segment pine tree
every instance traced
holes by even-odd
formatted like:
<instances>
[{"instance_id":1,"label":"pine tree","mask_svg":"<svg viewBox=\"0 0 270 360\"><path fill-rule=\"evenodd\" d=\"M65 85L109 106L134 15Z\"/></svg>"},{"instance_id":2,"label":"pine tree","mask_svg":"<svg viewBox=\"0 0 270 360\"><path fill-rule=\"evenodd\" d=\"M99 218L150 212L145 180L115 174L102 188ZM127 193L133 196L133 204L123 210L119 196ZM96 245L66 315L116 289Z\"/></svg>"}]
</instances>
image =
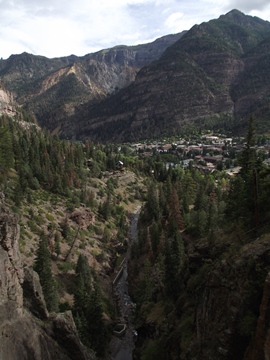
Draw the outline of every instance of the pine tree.
<instances>
[{"instance_id":1,"label":"pine tree","mask_svg":"<svg viewBox=\"0 0 270 360\"><path fill-rule=\"evenodd\" d=\"M151 184L148 188L147 201L146 206L146 210L148 217L148 221L154 220L157 222L160 216L159 204L157 194L156 188L154 184Z\"/></svg>"},{"instance_id":2,"label":"pine tree","mask_svg":"<svg viewBox=\"0 0 270 360\"><path fill-rule=\"evenodd\" d=\"M44 233L41 236L39 243L39 246L37 250L36 257L34 265L34 270L39 274L41 286L42 286L44 296L47 307L49 311L58 311L58 305L59 307L56 285L56 283L53 277L51 266L51 261L50 252L48 246L48 239Z\"/></svg>"},{"instance_id":3,"label":"pine tree","mask_svg":"<svg viewBox=\"0 0 270 360\"><path fill-rule=\"evenodd\" d=\"M107 339L107 333L105 325L103 321L103 312L101 298L101 293L99 285L97 280L94 276L93 289L88 304L87 309L85 313L87 320L87 331L89 335L89 344L92 349L95 350L98 356L103 356L105 353L105 347Z\"/></svg>"},{"instance_id":4,"label":"pine tree","mask_svg":"<svg viewBox=\"0 0 270 360\"><path fill-rule=\"evenodd\" d=\"M91 270L88 264L88 260L87 259L84 255L80 254L78 258L75 271L77 279L74 294L74 307L75 311L82 312L86 311L88 304L88 302L91 296L92 290L92 284L91 286L92 281Z\"/></svg>"},{"instance_id":5,"label":"pine tree","mask_svg":"<svg viewBox=\"0 0 270 360\"><path fill-rule=\"evenodd\" d=\"M74 293L74 304L73 311L76 324L78 327L81 339L85 344L93 349L100 356L104 355L106 341L107 341L106 329L102 317L103 309L102 311L101 293L96 276L91 270L87 259L84 255L80 254L77 263L75 273L76 271L76 283Z\"/></svg>"},{"instance_id":6,"label":"pine tree","mask_svg":"<svg viewBox=\"0 0 270 360\"><path fill-rule=\"evenodd\" d=\"M60 240L60 236L58 231L57 231L54 236L55 248L55 250L57 257L58 258L61 252Z\"/></svg>"},{"instance_id":7,"label":"pine tree","mask_svg":"<svg viewBox=\"0 0 270 360\"><path fill-rule=\"evenodd\" d=\"M144 265L141 279L138 288L138 296L141 303L151 301L152 296L153 292L154 286L152 275L152 265L151 263L147 258L144 263Z\"/></svg>"},{"instance_id":8,"label":"pine tree","mask_svg":"<svg viewBox=\"0 0 270 360\"><path fill-rule=\"evenodd\" d=\"M165 281L164 281L168 295L174 299L176 299L179 294L180 288L180 282L181 284L180 278L184 263L185 256L183 240L180 233L176 228L174 235L166 241L165 246L165 252L164 250L165 256L164 260L165 270Z\"/></svg>"},{"instance_id":9,"label":"pine tree","mask_svg":"<svg viewBox=\"0 0 270 360\"><path fill-rule=\"evenodd\" d=\"M185 226L184 227L184 223L181 210L181 206L179 200L177 191L175 187L174 187L171 194L169 201L169 215L171 219L169 220L173 220L177 226L177 227L179 230L183 230Z\"/></svg>"},{"instance_id":10,"label":"pine tree","mask_svg":"<svg viewBox=\"0 0 270 360\"><path fill-rule=\"evenodd\" d=\"M239 165L241 166L240 175L244 180L248 180L249 182L252 173L256 165L256 160L257 158L255 146L256 138L256 133L254 123L254 119L251 117L249 120L248 129L246 137L246 141L245 148L241 154L239 160Z\"/></svg>"},{"instance_id":11,"label":"pine tree","mask_svg":"<svg viewBox=\"0 0 270 360\"><path fill-rule=\"evenodd\" d=\"M5 174L6 174L9 169L14 166L14 157L12 139L10 132L8 128L0 128L0 173Z\"/></svg>"},{"instance_id":12,"label":"pine tree","mask_svg":"<svg viewBox=\"0 0 270 360\"><path fill-rule=\"evenodd\" d=\"M226 213L229 219L242 224L245 228L257 230L260 222L259 203L260 181L261 183L260 174L262 170L262 160L258 157L257 152L254 146L256 141L256 136L254 124L254 120L250 117L245 147L240 156L239 161L241 168L239 175L231 182L228 196Z\"/></svg>"}]
</instances>

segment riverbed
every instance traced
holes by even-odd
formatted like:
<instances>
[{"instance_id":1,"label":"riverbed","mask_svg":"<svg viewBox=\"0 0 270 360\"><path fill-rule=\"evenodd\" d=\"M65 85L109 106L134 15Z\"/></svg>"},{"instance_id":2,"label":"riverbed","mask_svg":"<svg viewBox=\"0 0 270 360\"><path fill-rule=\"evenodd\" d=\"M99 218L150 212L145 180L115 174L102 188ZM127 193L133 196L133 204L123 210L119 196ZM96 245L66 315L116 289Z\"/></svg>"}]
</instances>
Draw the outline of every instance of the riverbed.
<instances>
[{"instance_id":1,"label":"riverbed","mask_svg":"<svg viewBox=\"0 0 270 360\"><path fill-rule=\"evenodd\" d=\"M126 329L125 333L120 337L114 336L111 341L110 346L110 360L132 360L133 358L132 353L134 349L137 335L136 331L133 326L133 320L134 312L136 305L132 301L129 295L128 288L128 271L127 267L130 255L130 249L133 242L137 240L138 232L137 227L141 206L137 206L136 210L131 215L130 232L128 249L126 255L125 259L122 266L121 273L117 282L114 286L114 295L116 300L116 304L119 315L119 323L125 325Z\"/></svg>"}]
</instances>

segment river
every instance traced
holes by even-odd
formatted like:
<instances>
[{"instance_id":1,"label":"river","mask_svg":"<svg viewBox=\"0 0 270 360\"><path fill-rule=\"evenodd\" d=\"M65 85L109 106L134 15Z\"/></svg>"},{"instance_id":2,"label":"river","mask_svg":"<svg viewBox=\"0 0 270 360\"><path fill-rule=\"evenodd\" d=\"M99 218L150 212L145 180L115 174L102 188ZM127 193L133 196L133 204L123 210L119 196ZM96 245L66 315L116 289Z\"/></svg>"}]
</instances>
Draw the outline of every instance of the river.
<instances>
[{"instance_id":1,"label":"river","mask_svg":"<svg viewBox=\"0 0 270 360\"><path fill-rule=\"evenodd\" d=\"M121 275L118 280L114 287L114 294L116 299L119 316L119 322L125 325L126 329L125 333L121 338L113 337L110 346L110 351L111 355L110 360L132 360L133 358L132 353L135 347L135 343L137 334L133 326L133 318L134 308L137 306L132 301L129 295L128 290L128 271L127 267L130 255L131 244L137 240L138 233L137 232L137 227L141 206L137 206L135 212L131 214L130 235L130 239L125 259L122 266Z\"/></svg>"}]
</instances>

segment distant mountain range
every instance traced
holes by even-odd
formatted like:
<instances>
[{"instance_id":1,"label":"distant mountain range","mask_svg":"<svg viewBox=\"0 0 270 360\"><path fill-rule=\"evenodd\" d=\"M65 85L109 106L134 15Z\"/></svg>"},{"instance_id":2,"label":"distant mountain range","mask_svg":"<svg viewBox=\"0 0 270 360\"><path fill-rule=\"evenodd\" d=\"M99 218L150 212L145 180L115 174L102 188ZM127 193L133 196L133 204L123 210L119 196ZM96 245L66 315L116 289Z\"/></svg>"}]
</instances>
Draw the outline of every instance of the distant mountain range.
<instances>
[{"instance_id":1,"label":"distant mountain range","mask_svg":"<svg viewBox=\"0 0 270 360\"><path fill-rule=\"evenodd\" d=\"M34 113L40 125L65 138L79 139L90 138L96 141L135 141L151 137L176 134L184 131L197 130L207 127L218 128L222 127L234 131L240 131L249 116L253 115L258 121L260 131L269 132L270 99L270 22L254 17L248 16L237 10L233 10L217 19L193 27L188 31L179 34L166 36L148 44L133 46L119 46L80 57L72 56L52 59L28 54L12 55L9 59L0 61L0 79L8 91L12 92L19 105Z\"/></svg>"}]
</instances>

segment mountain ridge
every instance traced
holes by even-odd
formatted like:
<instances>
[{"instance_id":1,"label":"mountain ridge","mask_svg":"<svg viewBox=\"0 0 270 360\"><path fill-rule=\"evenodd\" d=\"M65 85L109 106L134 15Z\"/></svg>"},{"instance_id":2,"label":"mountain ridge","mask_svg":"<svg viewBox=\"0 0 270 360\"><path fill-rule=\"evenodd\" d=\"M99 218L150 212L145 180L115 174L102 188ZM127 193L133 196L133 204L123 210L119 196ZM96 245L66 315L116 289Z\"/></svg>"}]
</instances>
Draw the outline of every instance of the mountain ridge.
<instances>
[{"instance_id":1,"label":"mountain ridge","mask_svg":"<svg viewBox=\"0 0 270 360\"><path fill-rule=\"evenodd\" d=\"M263 86L263 79L268 77L268 73L263 75L262 82L257 82L257 89L249 96L250 88L245 89L246 94L232 98L235 93L235 87L241 85L241 77L248 78L250 69L246 65L252 61L255 68L261 60L259 55L253 56L252 51L255 47L260 48L261 44L266 44L269 37L270 23L257 18L245 15L237 10L233 10L219 19L196 25L165 51L160 59L141 69L134 82L128 88L99 104L83 109L74 116L82 119L87 113L87 120L79 122L77 137L90 137L97 140L117 141L139 139L183 131L187 128L201 128L214 118L219 121L223 117L229 116L233 118L236 126L239 118L254 115L260 115L260 106L256 107L259 100L260 87ZM239 24L239 15L244 26ZM122 131L122 135L118 132L119 126ZM109 127L107 139L105 132ZM268 89L263 96L268 96ZM265 51L268 55L270 49ZM118 125L122 123L125 127Z\"/></svg>"},{"instance_id":2,"label":"mountain ridge","mask_svg":"<svg viewBox=\"0 0 270 360\"><path fill-rule=\"evenodd\" d=\"M130 46L121 45L79 58L73 55L65 58L48 59L27 54L12 57L6 62L0 61L0 77L8 90L15 92L18 103L29 111L34 113L40 125L64 138L79 140L89 138L95 141L110 142L135 141L149 137L163 136L208 127L228 127L228 118L231 130L239 129L239 119L246 119L251 115L257 117L262 131L269 131L267 119L270 112L268 102L269 92L267 83L270 78L270 71L267 64L270 51L270 22L247 15L235 9L218 18L194 26L188 31L163 37L149 44Z\"/></svg>"},{"instance_id":3,"label":"mountain ridge","mask_svg":"<svg viewBox=\"0 0 270 360\"><path fill-rule=\"evenodd\" d=\"M105 49L80 57L73 55L65 57L49 59L43 56L36 56L25 52L20 55L12 55L6 60L0 60L0 78L8 91L13 92L15 98L19 105L24 106L28 111L33 112L42 126L47 126L51 129L52 125L57 121L56 127L68 117L72 115L76 106L88 102L96 102L126 86L132 82L140 68L160 56L165 48L182 36L185 32L177 34L165 36L156 40L152 43L133 46L116 46L110 49Z\"/></svg>"}]
</instances>

